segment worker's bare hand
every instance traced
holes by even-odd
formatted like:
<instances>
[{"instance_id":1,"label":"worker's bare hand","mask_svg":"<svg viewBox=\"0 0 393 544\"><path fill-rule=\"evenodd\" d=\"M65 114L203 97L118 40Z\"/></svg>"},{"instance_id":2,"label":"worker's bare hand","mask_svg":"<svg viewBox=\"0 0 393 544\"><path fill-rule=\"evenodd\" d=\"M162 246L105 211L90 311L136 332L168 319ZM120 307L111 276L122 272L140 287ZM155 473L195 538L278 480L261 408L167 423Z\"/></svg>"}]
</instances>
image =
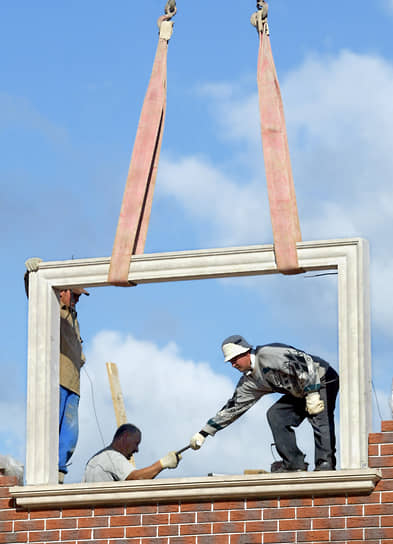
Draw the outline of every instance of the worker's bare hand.
<instances>
[{"instance_id":1,"label":"worker's bare hand","mask_svg":"<svg viewBox=\"0 0 393 544\"><path fill-rule=\"evenodd\" d=\"M28 272L35 272L39 269L39 265L42 261L42 259L37 257L33 257L26 260L25 265Z\"/></svg>"},{"instance_id":2,"label":"worker's bare hand","mask_svg":"<svg viewBox=\"0 0 393 544\"><path fill-rule=\"evenodd\" d=\"M181 455L176 455L176 451L171 451L173 452L170 452L162 458L160 460L161 465L163 469L167 468L172 469L177 468L178 464L181 459Z\"/></svg>"},{"instance_id":3,"label":"worker's bare hand","mask_svg":"<svg viewBox=\"0 0 393 544\"><path fill-rule=\"evenodd\" d=\"M199 432L192 436L192 437L190 440L190 446L193 450L197 450L200 449L203 444L205 440L205 437Z\"/></svg>"},{"instance_id":4,"label":"worker's bare hand","mask_svg":"<svg viewBox=\"0 0 393 544\"><path fill-rule=\"evenodd\" d=\"M324 410L324 402L320 397L320 396L319 392L312 392L314 393L309 393L306 397L306 411L311 415L316 415L320 413Z\"/></svg>"}]
</instances>

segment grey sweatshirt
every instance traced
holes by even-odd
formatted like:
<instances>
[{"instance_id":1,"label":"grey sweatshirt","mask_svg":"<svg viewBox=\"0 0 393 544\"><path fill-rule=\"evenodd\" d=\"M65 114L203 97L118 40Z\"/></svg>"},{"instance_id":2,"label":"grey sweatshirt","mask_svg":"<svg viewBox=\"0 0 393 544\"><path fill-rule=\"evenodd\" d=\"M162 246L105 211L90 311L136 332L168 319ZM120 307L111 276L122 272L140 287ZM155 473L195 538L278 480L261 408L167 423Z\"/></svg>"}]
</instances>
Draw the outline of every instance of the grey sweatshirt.
<instances>
[{"instance_id":1,"label":"grey sweatshirt","mask_svg":"<svg viewBox=\"0 0 393 544\"><path fill-rule=\"evenodd\" d=\"M206 423L202 430L208 434L213 435L233 422L254 405L264 395L275 392L289 394L301 398L311 392L320 391L320 378L324 376L329 366L327 362L316 356L312 356L289 345L274 343L256 347L251 353L253 368L242 376L237 385L233 395L219 412Z\"/></svg>"}]
</instances>

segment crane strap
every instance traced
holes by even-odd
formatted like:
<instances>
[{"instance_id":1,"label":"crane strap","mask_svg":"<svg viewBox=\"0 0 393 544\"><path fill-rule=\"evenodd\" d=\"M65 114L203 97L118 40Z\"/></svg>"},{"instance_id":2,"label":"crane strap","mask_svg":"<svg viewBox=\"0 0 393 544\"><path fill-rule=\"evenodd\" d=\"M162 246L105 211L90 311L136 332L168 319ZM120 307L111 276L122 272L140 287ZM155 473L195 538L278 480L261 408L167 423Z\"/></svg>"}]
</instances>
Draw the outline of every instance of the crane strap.
<instances>
[{"instance_id":1,"label":"crane strap","mask_svg":"<svg viewBox=\"0 0 393 544\"><path fill-rule=\"evenodd\" d=\"M275 257L278 270L284 274L294 274L303 272L299 269L296 242L301 241L301 234L290 158L282 99L271 48L267 18L268 14L268 5L264 0L257 1L258 11L252 15L251 22L257 29L259 36L258 76L258 86L262 141L271 218L273 233Z\"/></svg>"},{"instance_id":2,"label":"crane strap","mask_svg":"<svg viewBox=\"0 0 393 544\"><path fill-rule=\"evenodd\" d=\"M168 0L165 9L165 14L158 19L159 33L159 39L154 63L139 122L129 169L119 218L111 258L108 280L112 285L129 286L128 277L131 259L133 254L142 254L144 250L153 197L154 187L156 178L164 126L166 106L167 60L168 43L173 31L172 17L176 14L176 0Z\"/></svg>"}]
</instances>

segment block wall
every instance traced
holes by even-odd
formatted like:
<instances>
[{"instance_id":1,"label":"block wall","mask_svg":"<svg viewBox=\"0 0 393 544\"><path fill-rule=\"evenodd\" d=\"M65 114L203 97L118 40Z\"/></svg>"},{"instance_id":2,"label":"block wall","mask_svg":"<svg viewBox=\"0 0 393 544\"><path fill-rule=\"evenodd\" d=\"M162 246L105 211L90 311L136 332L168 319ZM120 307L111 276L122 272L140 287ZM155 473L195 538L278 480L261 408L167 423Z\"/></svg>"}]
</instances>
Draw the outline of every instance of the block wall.
<instances>
[{"instance_id":1,"label":"block wall","mask_svg":"<svg viewBox=\"0 0 393 544\"><path fill-rule=\"evenodd\" d=\"M380 433L371 434L369 438L369 465L380 469L383 477L372 494L365 496L309 497L302 498L263 500L218 500L203 502L187 502L182 501L165 504L80 508L63 508L26 511L15 507L8 488L16 483L14 478L0 476L0 543L26 543L109 544L230 544L305 543L320 544L329 542L355 544L393 544L393 421L384 421Z\"/></svg>"}]
</instances>

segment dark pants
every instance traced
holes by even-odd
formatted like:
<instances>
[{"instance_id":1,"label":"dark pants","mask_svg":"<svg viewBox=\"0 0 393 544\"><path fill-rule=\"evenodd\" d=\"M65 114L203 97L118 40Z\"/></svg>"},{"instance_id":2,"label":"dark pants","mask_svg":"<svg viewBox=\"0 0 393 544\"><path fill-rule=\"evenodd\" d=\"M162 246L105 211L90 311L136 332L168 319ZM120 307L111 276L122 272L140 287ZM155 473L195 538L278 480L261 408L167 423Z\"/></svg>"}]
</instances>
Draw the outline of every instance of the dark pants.
<instances>
[{"instance_id":1,"label":"dark pants","mask_svg":"<svg viewBox=\"0 0 393 544\"><path fill-rule=\"evenodd\" d=\"M338 375L333 368L329 367L325 375L321 380L320 398L325 402L325 409L319 414L311 416L306 412L305 398L297 398L287 394L283 395L267 412L267 417L274 439L277 450L284 462L285 467L291 469L304 468L304 454L297 446L295 433L293 429L297 427L307 418L313 428L315 447L315 466L324 461L331 463L332 469L336 468L336 444L334 422L334 412L336 399L339 387L339 380Z\"/></svg>"}]
</instances>

